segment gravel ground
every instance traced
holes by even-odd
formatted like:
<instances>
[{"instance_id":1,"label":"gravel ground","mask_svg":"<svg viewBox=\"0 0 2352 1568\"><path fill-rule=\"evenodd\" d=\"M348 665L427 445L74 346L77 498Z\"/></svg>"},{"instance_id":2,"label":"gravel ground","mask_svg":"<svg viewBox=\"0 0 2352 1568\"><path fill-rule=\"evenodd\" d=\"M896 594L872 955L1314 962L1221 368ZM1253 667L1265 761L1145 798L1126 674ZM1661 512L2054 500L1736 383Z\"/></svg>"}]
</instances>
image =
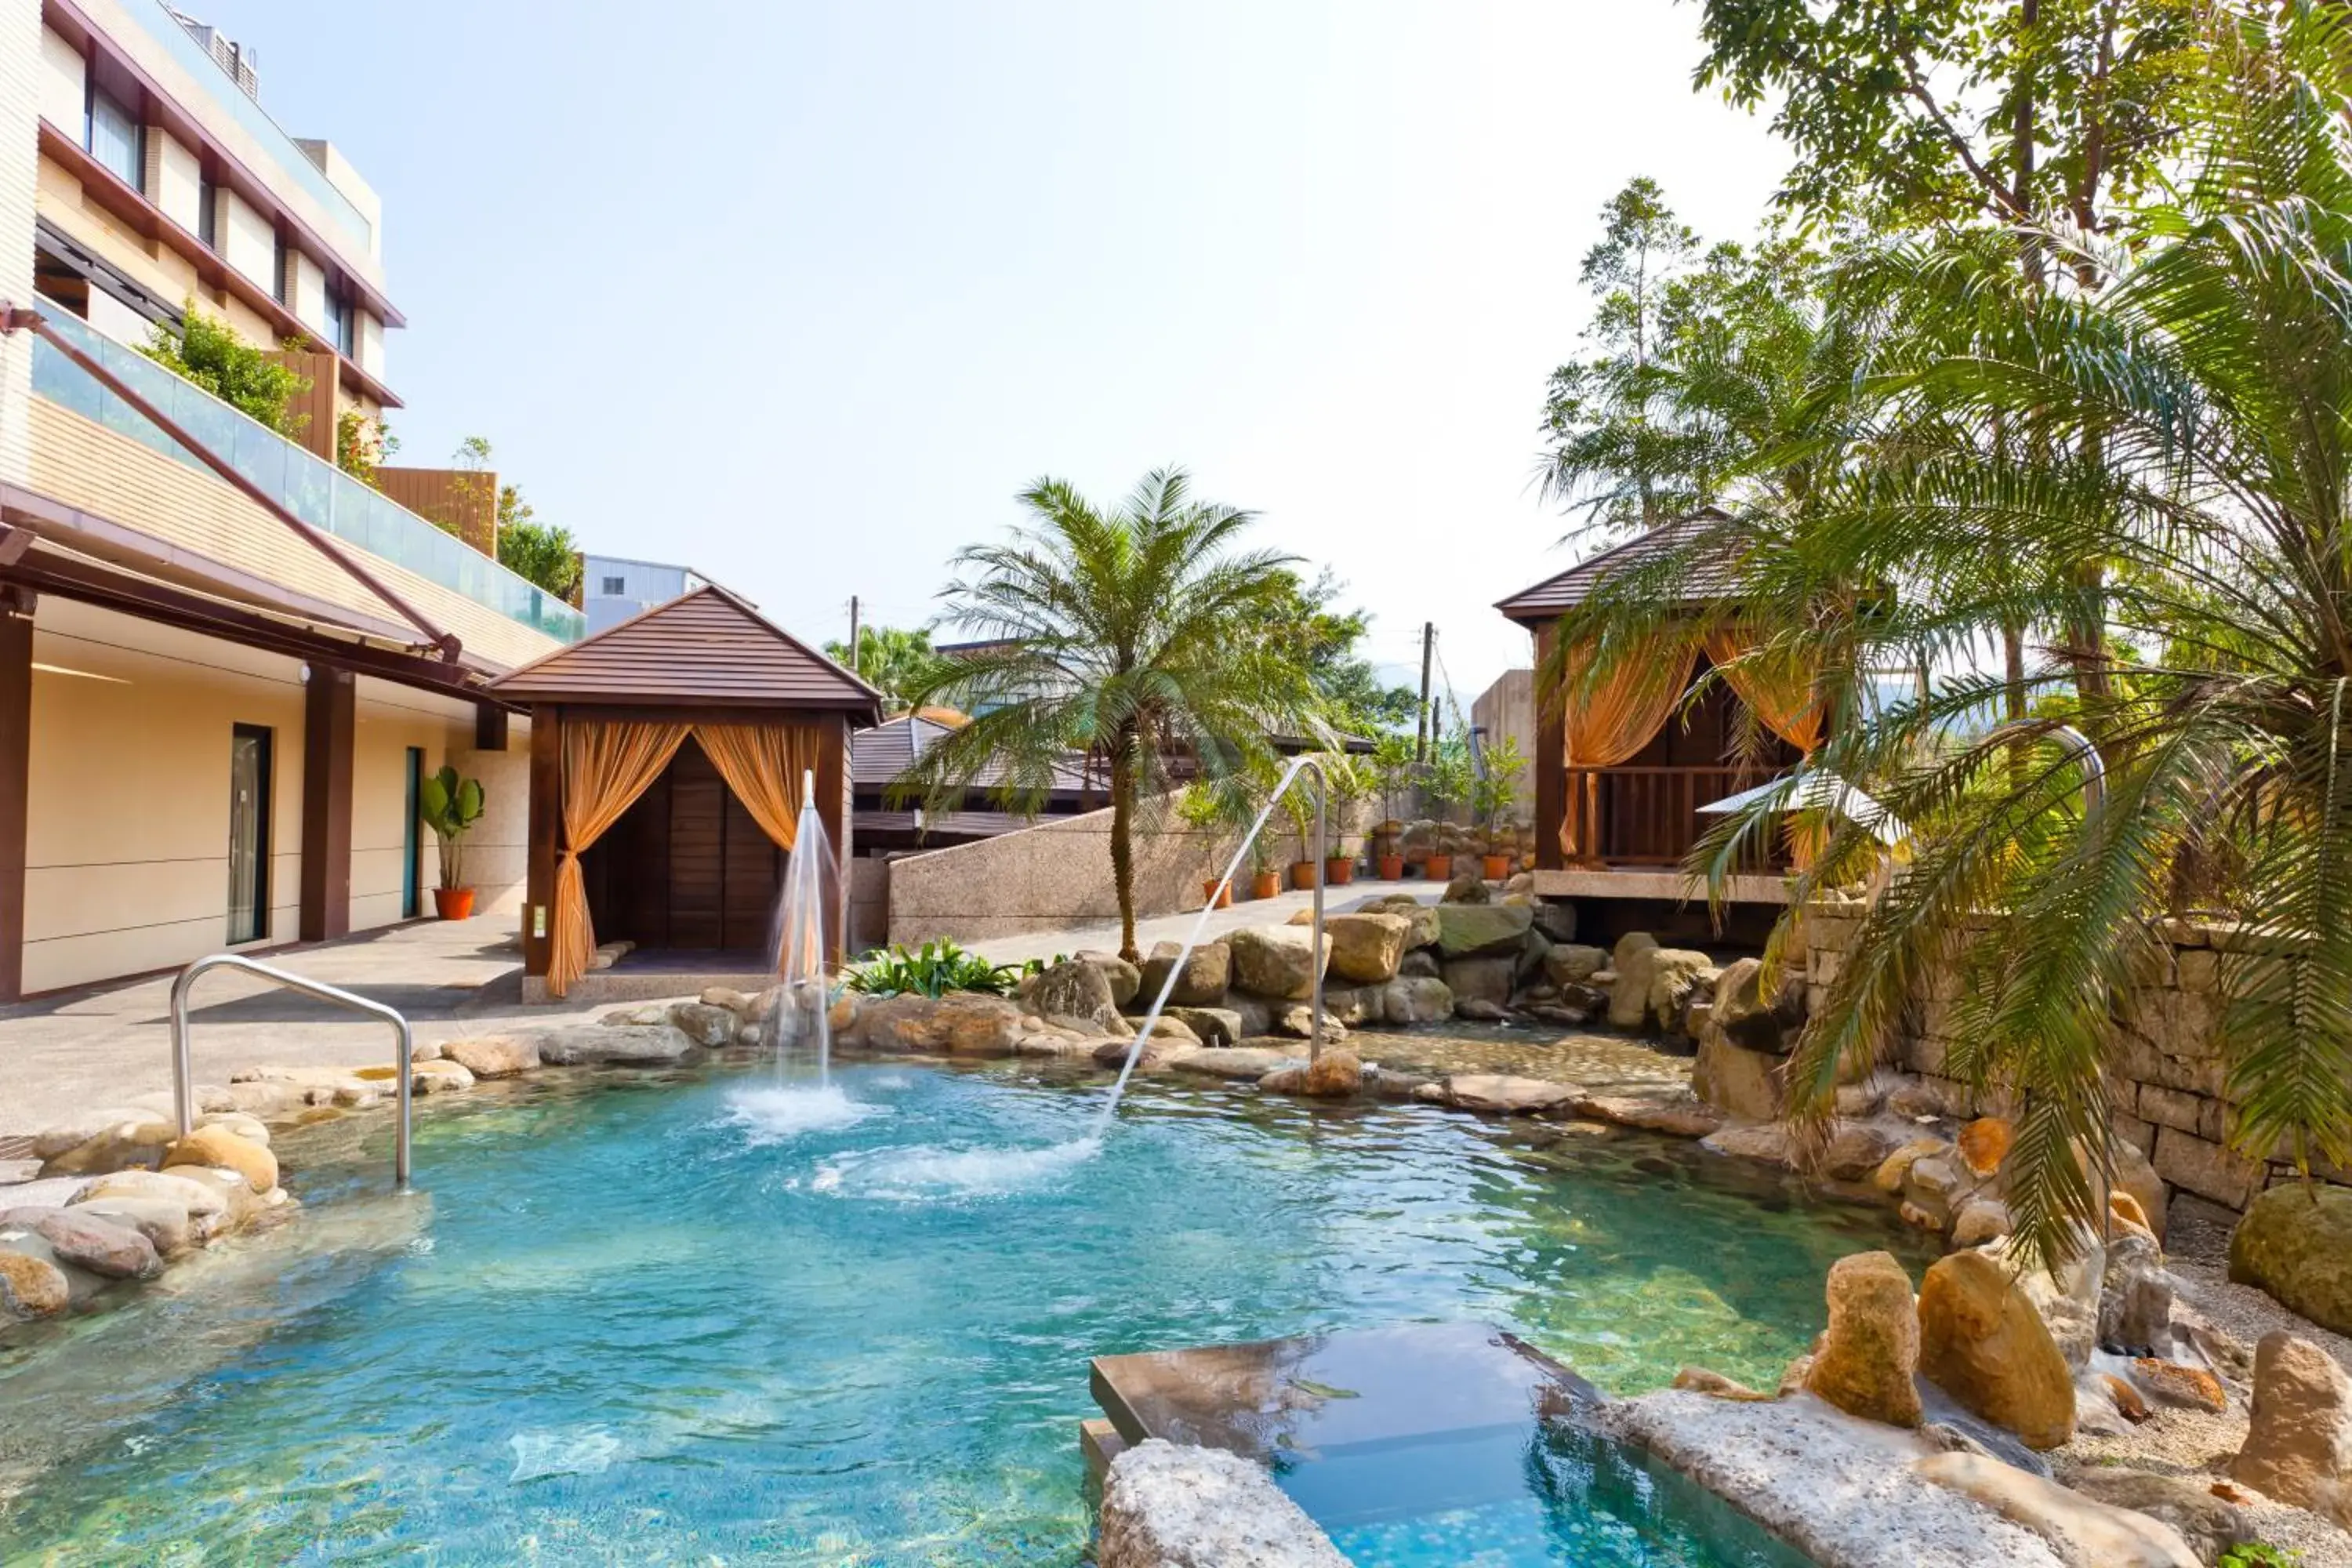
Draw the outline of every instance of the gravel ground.
<instances>
[{"instance_id":1,"label":"gravel ground","mask_svg":"<svg viewBox=\"0 0 2352 1568\"><path fill-rule=\"evenodd\" d=\"M2167 1221L2168 1267L2177 1281L2175 1321L2217 1328L2243 1347L2249 1357L2260 1338L2282 1329L2317 1344L2352 1372L2352 1342L2300 1318L2258 1289L2230 1283L2226 1277L2227 1245L2236 1215L2189 1196L2176 1196ZM2231 1393L2230 1407L2221 1414L2158 1406L2151 1418L2120 1437L2080 1436L2053 1457L2062 1480L2073 1469L2094 1466L2118 1466L2189 1478L2221 1480L2247 1435L2250 1386L2229 1367L2215 1366ZM2303 1568L2352 1568L2352 1536L2315 1514L2263 1499L2245 1505L2250 1523L2261 1539L2303 1552ZM2195 1359L2185 1346L2179 1358ZM2248 1499L2259 1495L2239 1488Z\"/></svg>"}]
</instances>

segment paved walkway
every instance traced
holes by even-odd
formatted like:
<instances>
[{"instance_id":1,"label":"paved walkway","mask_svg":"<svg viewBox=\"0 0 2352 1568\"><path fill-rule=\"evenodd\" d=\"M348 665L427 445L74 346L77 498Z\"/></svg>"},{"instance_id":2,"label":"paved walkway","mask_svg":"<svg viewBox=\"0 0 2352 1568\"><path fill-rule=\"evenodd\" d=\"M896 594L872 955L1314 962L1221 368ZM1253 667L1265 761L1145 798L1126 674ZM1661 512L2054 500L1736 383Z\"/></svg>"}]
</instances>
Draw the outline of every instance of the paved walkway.
<instances>
[{"instance_id":1,"label":"paved walkway","mask_svg":"<svg viewBox=\"0 0 2352 1568\"><path fill-rule=\"evenodd\" d=\"M1044 959L1085 949L1115 952L1119 948L1119 926L1113 921L1044 931L1002 937L975 942L973 948L999 963L1018 963L1033 958ZM1212 937L1247 925L1281 924L1311 902L1311 890L1289 890L1265 900L1237 901L1230 908L1211 912L1206 934ZM1393 882L1362 880L1325 889L1327 914L1356 909L1375 899L1402 892L1433 904L1445 884L1423 879ZM1139 950L1148 954L1156 942L1183 942L1192 932L1199 910L1139 920L1136 934Z\"/></svg>"},{"instance_id":2,"label":"paved walkway","mask_svg":"<svg viewBox=\"0 0 2352 1568\"><path fill-rule=\"evenodd\" d=\"M171 974L74 990L0 1009L0 1140L33 1133L81 1111L134 1102L168 1107L173 1088L168 1005ZM409 1017L420 1046L481 1031L491 1019L595 1015L604 1006L526 1006L520 1002L520 950L511 914L456 922L417 921L276 954L262 961L392 1005ZM387 1062L394 1049L385 1026L236 973L221 972L200 980L191 1015L194 1076L199 1083L225 1083L232 1072L257 1063L346 1067ZM1006 938L982 946L989 956L1003 963L1118 943L1116 922ZM1210 917L1213 935L1246 924L1280 923L1310 900L1306 891L1288 891L1272 900L1240 903ZM1362 883L1329 889L1326 908L1336 912L1400 889L1433 901L1438 883ZM1196 914L1185 913L1139 922L1142 947L1189 936Z\"/></svg>"},{"instance_id":3,"label":"paved walkway","mask_svg":"<svg viewBox=\"0 0 2352 1568\"><path fill-rule=\"evenodd\" d=\"M169 1022L170 974L84 989L0 1008L0 1139L32 1132L78 1111L132 1102L169 1103L173 1087ZM425 920L260 958L264 962L398 1007L411 1021L419 1045L480 1031L485 1018L579 1013L568 1005L527 1008L520 1003L519 935L511 914L452 922ZM255 1064L357 1066L391 1060L392 1037L385 1025L236 973L219 971L198 981L191 1013L193 1064L198 1083L225 1083L232 1071Z\"/></svg>"}]
</instances>

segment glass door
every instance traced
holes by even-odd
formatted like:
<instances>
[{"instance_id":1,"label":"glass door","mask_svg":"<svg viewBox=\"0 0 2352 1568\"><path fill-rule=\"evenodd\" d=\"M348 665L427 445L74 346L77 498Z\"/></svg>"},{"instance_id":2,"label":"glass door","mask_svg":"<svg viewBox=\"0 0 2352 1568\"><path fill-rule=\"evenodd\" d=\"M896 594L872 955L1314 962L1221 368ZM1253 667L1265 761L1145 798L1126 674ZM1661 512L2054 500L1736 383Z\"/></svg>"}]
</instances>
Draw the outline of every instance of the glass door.
<instances>
[{"instance_id":1,"label":"glass door","mask_svg":"<svg viewBox=\"0 0 2352 1568\"><path fill-rule=\"evenodd\" d=\"M413 919L421 916L421 788L424 773L424 748L409 746L405 752L405 816L404 819L402 904L403 918Z\"/></svg>"},{"instance_id":2,"label":"glass door","mask_svg":"<svg viewBox=\"0 0 2352 1568\"><path fill-rule=\"evenodd\" d=\"M231 763L232 791L229 843L228 942L232 945L260 941L268 934L269 849L268 836L272 731L264 727L238 724L233 727Z\"/></svg>"}]
</instances>

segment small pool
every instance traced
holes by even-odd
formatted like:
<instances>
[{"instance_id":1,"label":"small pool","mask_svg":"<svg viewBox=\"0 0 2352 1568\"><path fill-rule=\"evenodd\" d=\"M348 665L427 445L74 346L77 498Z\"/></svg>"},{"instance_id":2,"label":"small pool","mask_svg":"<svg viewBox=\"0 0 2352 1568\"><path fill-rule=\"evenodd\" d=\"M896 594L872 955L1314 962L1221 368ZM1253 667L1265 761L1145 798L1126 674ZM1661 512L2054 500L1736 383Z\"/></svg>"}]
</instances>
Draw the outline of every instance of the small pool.
<instances>
[{"instance_id":1,"label":"small pool","mask_svg":"<svg viewBox=\"0 0 2352 1568\"><path fill-rule=\"evenodd\" d=\"M772 1563L830 1564L1078 1563L1090 1532L1076 1423L1089 1415L1089 1356L1412 1321L1479 1321L1509 1329L1612 1392L1660 1386L1686 1361L1768 1384L1820 1325L1820 1278L1833 1258L1862 1246L1916 1247L1869 1211L1811 1205L1788 1187L1660 1140L1563 1134L1538 1147L1506 1130L1422 1107L1315 1109L1274 1098L1140 1082L1100 1152L1074 1151L1101 1097L1024 1070L858 1064L838 1072L844 1103L775 1094L764 1066L609 1081L546 1079L491 1089L420 1117L416 1155L424 1196L383 1195L382 1126L357 1150L327 1129L280 1140L310 1213L273 1237L178 1271L144 1302L75 1324L43 1355L0 1371L0 1474L33 1478L0 1519L0 1560L62 1563ZM1527 1498L1471 1500L1454 1518L1322 1515L1359 1563L1578 1563L1594 1462L1572 1445L1538 1457ZM1755 1562L1704 1521L1600 1561L1716 1568ZM1462 1550L1430 1555L1433 1530Z\"/></svg>"}]
</instances>

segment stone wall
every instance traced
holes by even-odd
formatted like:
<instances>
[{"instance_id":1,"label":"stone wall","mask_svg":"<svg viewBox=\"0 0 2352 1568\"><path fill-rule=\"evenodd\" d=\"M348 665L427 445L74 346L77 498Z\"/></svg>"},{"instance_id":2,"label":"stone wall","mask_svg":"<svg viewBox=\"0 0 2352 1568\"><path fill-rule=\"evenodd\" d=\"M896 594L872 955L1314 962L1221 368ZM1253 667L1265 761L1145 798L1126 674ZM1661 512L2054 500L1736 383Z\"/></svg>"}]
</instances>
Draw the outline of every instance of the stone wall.
<instances>
[{"instance_id":1,"label":"stone wall","mask_svg":"<svg viewBox=\"0 0 2352 1568\"><path fill-rule=\"evenodd\" d=\"M2160 1177L2172 1185L2239 1211L2265 1187L2297 1176L2285 1161L2249 1159L2224 1142L2232 1110L2223 1093L2224 1064L2215 1037L2224 1002L2218 985L2222 955L2244 937L2231 929L2168 921L2158 957L2113 1005L2116 1042L2109 1054L2116 1132L2148 1156ZM1952 1075L1958 976L1940 969L1923 984L1894 1049L1893 1065L1916 1076L1948 1115L2003 1114L2011 1097L2000 1088L1975 1089ZM1801 919L1809 1010L1817 1011L1856 941L1864 910L1859 903L1808 905ZM2317 1173L2329 1181L2352 1182L2352 1173L2327 1167Z\"/></svg>"}]
</instances>

